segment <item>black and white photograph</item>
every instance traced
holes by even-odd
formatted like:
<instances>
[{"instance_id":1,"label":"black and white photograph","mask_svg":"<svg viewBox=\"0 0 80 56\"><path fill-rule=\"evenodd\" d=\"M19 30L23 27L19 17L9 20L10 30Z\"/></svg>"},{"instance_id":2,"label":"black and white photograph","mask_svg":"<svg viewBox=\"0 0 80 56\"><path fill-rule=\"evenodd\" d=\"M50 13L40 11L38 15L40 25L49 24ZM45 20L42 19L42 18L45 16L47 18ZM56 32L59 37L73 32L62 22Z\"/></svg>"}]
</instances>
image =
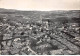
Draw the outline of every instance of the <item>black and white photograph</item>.
<instances>
[{"instance_id":1,"label":"black and white photograph","mask_svg":"<svg viewBox=\"0 0 80 56\"><path fill-rule=\"evenodd\" d=\"M75 0L71 1L67 0L68 1L64 0L60 0L62 1L56 0L57 1L53 0L13 0L15 1L7 0L0 0L0 55L80 55L80 8L79 6L80 0L76 0L75 2Z\"/></svg>"}]
</instances>

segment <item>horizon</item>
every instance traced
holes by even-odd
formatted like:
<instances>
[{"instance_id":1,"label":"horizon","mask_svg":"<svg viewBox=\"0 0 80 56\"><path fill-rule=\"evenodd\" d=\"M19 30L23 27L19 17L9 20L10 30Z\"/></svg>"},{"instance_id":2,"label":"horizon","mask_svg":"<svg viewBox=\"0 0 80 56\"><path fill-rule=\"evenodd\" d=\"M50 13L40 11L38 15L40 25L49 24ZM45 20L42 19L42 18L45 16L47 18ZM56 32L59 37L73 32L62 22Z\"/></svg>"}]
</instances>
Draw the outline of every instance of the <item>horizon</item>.
<instances>
[{"instance_id":1,"label":"horizon","mask_svg":"<svg viewBox=\"0 0 80 56\"><path fill-rule=\"evenodd\" d=\"M19 10L24 11L30 11L28 10L34 11L32 10L41 11L47 11L60 10L80 10L80 3L79 5L80 1L80 0L12 0L14 1L8 0L0 0L0 8L11 9Z\"/></svg>"},{"instance_id":2,"label":"horizon","mask_svg":"<svg viewBox=\"0 0 80 56\"><path fill-rule=\"evenodd\" d=\"M14 9L2 8L0 8L0 9L7 10L19 11L46 11L44 12L52 11L80 11L78 9L66 10L67 9L61 10L57 10L59 9L55 10L33 10L29 9L31 10L26 10Z\"/></svg>"}]
</instances>

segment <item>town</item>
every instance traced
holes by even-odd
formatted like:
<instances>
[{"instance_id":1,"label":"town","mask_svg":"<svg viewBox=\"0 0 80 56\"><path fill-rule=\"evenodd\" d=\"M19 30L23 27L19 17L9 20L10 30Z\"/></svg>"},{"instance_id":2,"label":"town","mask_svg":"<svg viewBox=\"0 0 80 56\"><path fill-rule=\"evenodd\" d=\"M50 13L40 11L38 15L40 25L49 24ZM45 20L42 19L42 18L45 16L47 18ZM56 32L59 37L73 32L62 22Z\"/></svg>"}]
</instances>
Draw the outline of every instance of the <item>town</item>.
<instances>
[{"instance_id":1,"label":"town","mask_svg":"<svg viewBox=\"0 0 80 56\"><path fill-rule=\"evenodd\" d=\"M36 18L35 20L23 15L12 14L0 13L0 54L5 55L63 55L67 54L67 55L71 54L69 55L76 54L80 54L80 19L77 15L77 17L75 17L71 18L72 16L70 18L72 19L70 19L67 17L63 16L57 17L53 16L53 18L48 17L44 17L43 18L44 14L43 15L41 14L39 15L39 19Z\"/></svg>"}]
</instances>

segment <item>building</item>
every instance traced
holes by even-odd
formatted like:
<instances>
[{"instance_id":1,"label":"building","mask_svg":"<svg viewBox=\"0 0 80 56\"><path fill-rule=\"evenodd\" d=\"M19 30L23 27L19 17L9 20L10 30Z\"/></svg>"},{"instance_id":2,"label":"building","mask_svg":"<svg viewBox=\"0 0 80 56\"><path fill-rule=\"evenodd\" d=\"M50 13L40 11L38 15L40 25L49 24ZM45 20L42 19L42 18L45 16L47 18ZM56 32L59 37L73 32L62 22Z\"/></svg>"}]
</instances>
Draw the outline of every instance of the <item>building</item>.
<instances>
[{"instance_id":1,"label":"building","mask_svg":"<svg viewBox=\"0 0 80 56\"><path fill-rule=\"evenodd\" d=\"M42 19L42 27L47 28L45 29L49 29L49 24L48 26L49 22L49 19Z\"/></svg>"}]
</instances>

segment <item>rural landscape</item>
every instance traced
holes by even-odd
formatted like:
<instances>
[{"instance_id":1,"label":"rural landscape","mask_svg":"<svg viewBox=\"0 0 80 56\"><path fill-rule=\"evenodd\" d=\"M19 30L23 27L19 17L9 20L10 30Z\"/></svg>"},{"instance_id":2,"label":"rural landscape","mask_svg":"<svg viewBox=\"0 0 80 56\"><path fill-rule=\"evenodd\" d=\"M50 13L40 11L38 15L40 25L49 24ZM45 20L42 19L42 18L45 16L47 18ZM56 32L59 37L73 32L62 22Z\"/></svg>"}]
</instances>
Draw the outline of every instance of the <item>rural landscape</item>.
<instances>
[{"instance_id":1,"label":"rural landscape","mask_svg":"<svg viewBox=\"0 0 80 56\"><path fill-rule=\"evenodd\" d=\"M0 55L80 55L80 10L62 10L46 11L23 11L11 9L6 9L0 8Z\"/></svg>"}]
</instances>

